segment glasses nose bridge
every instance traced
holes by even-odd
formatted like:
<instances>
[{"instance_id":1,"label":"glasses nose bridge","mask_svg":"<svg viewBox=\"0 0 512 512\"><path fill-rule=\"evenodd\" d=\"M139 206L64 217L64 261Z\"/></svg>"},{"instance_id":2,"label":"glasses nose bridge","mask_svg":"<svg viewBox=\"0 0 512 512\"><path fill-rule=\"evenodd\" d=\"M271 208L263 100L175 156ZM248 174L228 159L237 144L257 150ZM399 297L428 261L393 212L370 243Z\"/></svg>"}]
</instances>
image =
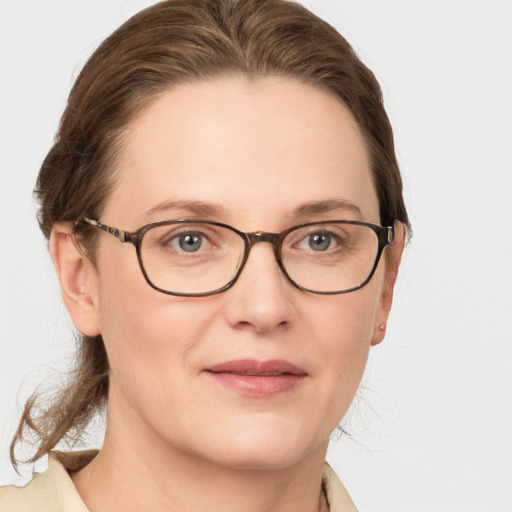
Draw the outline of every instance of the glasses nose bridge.
<instances>
[{"instance_id":1,"label":"glasses nose bridge","mask_svg":"<svg viewBox=\"0 0 512 512\"><path fill-rule=\"evenodd\" d=\"M278 261L280 259L279 255L279 251L282 238L280 234L268 232L258 231L257 232L245 233L248 241L247 252L247 258L250 251L254 245L261 242L265 242L269 243L273 246L274 252Z\"/></svg>"}]
</instances>

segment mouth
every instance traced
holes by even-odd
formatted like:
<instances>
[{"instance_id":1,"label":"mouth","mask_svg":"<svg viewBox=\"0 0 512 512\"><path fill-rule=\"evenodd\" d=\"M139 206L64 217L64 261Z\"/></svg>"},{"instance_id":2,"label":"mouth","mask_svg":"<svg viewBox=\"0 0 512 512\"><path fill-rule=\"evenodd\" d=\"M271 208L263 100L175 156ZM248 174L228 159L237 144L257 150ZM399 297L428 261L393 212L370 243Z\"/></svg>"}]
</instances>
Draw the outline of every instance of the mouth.
<instances>
[{"instance_id":1,"label":"mouth","mask_svg":"<svg viewBox=\"0 0 512 512\"><path fill-rule=\"evenodd\" d=\"M306 371L291 363L283 360L268 360L262 361L250 359L229 361L205 368L204 372L218 383L243 395L254 397L268 397L290 391L300 386L308 375Z\"/></svg>"}]
</instances>

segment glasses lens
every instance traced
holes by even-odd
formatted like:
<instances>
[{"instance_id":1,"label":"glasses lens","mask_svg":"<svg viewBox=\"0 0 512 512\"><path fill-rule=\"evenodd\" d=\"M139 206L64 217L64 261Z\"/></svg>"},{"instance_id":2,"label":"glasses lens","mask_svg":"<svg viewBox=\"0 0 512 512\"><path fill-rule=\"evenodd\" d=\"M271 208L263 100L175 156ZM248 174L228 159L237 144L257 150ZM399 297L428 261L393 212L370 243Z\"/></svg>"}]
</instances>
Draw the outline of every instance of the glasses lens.
<instances>
[{"instance_id":1,"label":"glasses lens","mask_svg":"<svg viewBox=\"0 0 512 512\"><path fill-rule=\"evenodd\" d=\"M149 281L156 287L172 293L185 294L204 294L217 290L230 282L236 274L243 256L245 243L243 239L233 231L227 228L213 224L196 222L176 222L154 226L143 234L140 250L142 265Z\"/></svg>"},{"instance_id":2,"label":"glasses lens","mask_svg":"<svg viewBox=\"0 0 512 512\"><path fill-rule=\"evenodd\" d=\"M377 257L379 244L377 234L369 227L364 225L345 223L321 223L296 229L289 233L283 241L282 250L282 262L290 279L303 288L311 291L328 293L346 291L358 287L366 281L372 271Z\"/></svg>"}]
</instances>

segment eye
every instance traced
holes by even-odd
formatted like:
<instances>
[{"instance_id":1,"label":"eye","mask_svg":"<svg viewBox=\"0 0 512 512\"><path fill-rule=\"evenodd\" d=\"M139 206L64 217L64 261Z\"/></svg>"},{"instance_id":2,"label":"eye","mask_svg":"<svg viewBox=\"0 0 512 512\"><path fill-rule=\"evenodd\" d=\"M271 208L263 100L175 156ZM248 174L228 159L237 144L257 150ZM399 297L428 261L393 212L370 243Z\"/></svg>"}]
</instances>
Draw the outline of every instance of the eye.
<instances>
[{"instance_id":1,"label":"eye","mask_svg":"<svg viewBox=\"0 0 512 512\"><path fill-rule=\"evenodd\" d=\"M200 235L193 233L187 233L178 237L178 246L186 252L194 252L199 250L203 244L203 240Z\"/></svg>"},{"instance_id":2,"label":"eye","mask_svg":"<svg viewBox=\"0 0 512 512\"><path fill-rule=\"evenodd\" d=\"M219 255L226 246L230 232L224 228L206 224L196 223L185 223L172 222L168 223L156 224L144 233L143 244L144 256L147 258L149 253L167 258L184 258L197 260L197 257L209 258L214 254Z\"/></svg>"},{"instance_id":3,"label":"eye","mask_svg":"<svg viewBox=\"0 0 512 512\"><path fill-rule=\"evenodd\" d=\"M331 246L332 240L331 235L327 233L313 233L308 235L307 239L308 247L314 251L324 251L328 250Z\"/></svg>"},{"instance_id":4,"label":"eye","mask_svg":"<svg viewBox=\"0 0 512 512\"><path fill-rule=\"evenodd\" d=\"M347 233L343 231L336 225L331 225L328 230L323 226L311 226L292 232L287 240L287 246L296 250L305 251L311 254L318 254L325 253L331 255L342 251L347 241Z\"/></svg>"},{"instance_id":5,"label":"eye","mask_svg":"<svg viewBox=\"0 0 512 512\"><path fill-rule=\"evenodd\" d=\"M203 233L197 232L182 232L168 239L168 243L176 249L180 249L181 250L188 253L193 253L199 251L203 246L207 245L207 239Z\"/></svg>"}]
</instances>

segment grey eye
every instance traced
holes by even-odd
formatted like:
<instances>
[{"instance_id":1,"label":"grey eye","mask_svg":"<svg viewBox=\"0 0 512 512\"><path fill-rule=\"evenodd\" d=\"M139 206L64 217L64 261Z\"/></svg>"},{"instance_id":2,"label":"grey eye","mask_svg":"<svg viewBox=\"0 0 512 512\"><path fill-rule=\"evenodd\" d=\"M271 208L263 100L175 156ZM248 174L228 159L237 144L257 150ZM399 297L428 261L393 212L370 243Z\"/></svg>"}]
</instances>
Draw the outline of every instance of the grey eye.
<instances>
[{"instance_id":1,"label":"grey eye","mask_svg":"<svg viewBox=\"0 0 512 512\"><path fill-rule=\"evenodd\" d=\"M310 248L315 251L324 251L330 248L331 242L331 238L329 235L321 233L315 233L308 236L308 243Z\"/></svg>"},{"instance_id":2,"label":"grey eye","mask_svg":"<svg viewBox=\"0 0 512 512\"><path fill-rule=\"evenodd\" d=\"M179 235L178 240L178 244L181 249L186 252L194 252L198 251L201 247L203 242L202 235L193 233L186 233L188 234Z\"/></svg>"}]
</instances>

